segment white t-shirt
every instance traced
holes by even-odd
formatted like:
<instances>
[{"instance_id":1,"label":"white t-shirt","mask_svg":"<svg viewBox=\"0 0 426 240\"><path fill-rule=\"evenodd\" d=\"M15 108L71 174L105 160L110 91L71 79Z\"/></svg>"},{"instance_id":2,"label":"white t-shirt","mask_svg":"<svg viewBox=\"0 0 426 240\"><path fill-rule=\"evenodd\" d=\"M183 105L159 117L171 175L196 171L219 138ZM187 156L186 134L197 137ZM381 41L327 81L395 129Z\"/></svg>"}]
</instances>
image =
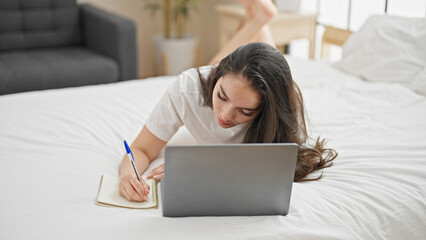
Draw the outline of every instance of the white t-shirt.
<instances>
[{"instance_id":1,"label":"white t-shirt","mask_svg":"<svg viewBox=\"0 0 426 240\"><path fill-rule=\"evenodd\" d=\"M220 127L216 121L213 109L207 106L203 106L203 100L201 84L198 76L197 69L192 68L179 75L176 80L172 82L167 91L162 97L146 121L145 126L157 137L164 141L169 141L181 126L184 125L198 142L202 144L237 143L242 143L244 134L247 124L238 125L227 129ZM205 66L200 68L201 74L206 78L214 66Z\"/></svg>"}]
</instances>

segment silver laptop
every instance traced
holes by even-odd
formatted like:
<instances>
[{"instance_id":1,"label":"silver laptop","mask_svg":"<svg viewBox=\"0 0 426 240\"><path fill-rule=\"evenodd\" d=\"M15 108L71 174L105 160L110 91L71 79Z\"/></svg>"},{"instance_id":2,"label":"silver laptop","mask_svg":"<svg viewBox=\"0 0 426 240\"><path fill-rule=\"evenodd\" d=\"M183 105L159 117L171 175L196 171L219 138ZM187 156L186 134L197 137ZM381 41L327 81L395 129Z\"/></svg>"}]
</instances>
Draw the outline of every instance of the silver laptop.
<instances>
[{"instance_id":1,"label":"silver laptop","mask_svg":"<svg viewBox=\"0 0 426 240\"><path fill-rule=\"evenodd\" d=\"M241 216L264 215L286 215L288 211L298 152L298 144L228 144L224 145L168 146L165 150L165 174L161 182L163 216L172 217L199 216Z\"/></svg>"}]
</instances>

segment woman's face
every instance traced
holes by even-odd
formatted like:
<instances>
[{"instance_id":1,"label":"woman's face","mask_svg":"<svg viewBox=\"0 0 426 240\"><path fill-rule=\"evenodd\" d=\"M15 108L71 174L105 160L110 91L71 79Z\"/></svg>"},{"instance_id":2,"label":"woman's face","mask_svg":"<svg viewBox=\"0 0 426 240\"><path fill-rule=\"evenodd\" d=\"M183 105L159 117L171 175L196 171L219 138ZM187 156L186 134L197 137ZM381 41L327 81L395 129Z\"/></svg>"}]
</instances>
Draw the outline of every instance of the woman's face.
<instances>
[{"instance_id":1,"label":"woman's face","mask_svg":"<svg viewBox=\"0 0 426 240\"><path fill-rule=\"evenodd\" d=\"M240 124L246 123L254 120L259 113L260 109L261 96L250 86L245 78L241 76L230 73L221 77L217 82L213 91L212 102L217 123L223 128L230 128Z\"/></svg>"}]
</instances>

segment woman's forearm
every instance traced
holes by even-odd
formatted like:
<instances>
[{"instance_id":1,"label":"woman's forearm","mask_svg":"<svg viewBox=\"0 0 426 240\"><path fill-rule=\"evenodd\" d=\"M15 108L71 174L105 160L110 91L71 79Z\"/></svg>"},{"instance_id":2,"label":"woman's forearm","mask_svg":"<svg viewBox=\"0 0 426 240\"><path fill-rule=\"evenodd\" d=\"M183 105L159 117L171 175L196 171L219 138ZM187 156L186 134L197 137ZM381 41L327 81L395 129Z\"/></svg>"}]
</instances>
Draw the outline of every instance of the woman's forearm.
<instances>
[{"instance_id":1,"label":"woman's forearm","mask_svg":"<svg viewBox=\"0 0 426 240\"><path fill-rule=\"evenodd\" d=\"M160 139L153 134L144 126L142 130L139 134L137 138L135 139L130 147L134 157L137 170L139 174L142 174L148 167L151 161L157 157L161 150L165 146L167 142ZM134 172L133 168L126 154L122 160L120 171L120 176L122 177L129 173Z\"/></svg>"},{"instance_id":2,"label":"woman's forearm","mask_svg":"<svg viewBox=\"0 0 426 240\"><path fill-rule=\"evenodd\" d=\"M142 175L142 174L148 167L150 163L150 161L147 155L142 151L138 149L132 148L132 152L135 160L135 167L136 167L139 174ZM120 170L120 176L122 176L130 172L134 172L133 167L132 167L127 155L124 155L121 165Z\"/></svg>"}]
</instances>

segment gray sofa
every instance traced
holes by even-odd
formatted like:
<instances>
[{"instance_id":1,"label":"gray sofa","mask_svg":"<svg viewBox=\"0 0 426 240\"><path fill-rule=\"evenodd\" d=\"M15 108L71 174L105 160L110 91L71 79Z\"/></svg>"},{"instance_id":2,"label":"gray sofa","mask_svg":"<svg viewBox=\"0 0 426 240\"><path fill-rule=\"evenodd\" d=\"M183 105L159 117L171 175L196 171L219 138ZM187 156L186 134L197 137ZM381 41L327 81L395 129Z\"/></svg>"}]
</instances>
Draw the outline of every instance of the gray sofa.
<instances>
[{"instance_id":1,"label":"gray sofa","mask_svg":"<svg viewBox=\"0 0 426 240\"><path fill-rule=\"evenodd\" d=\"M134 22L106 12L86 4L77 4L75 0L0 0L0 95L27 91L69 87L115 82L137 78L136 28Z\"/></svg>"}]
</instances>

